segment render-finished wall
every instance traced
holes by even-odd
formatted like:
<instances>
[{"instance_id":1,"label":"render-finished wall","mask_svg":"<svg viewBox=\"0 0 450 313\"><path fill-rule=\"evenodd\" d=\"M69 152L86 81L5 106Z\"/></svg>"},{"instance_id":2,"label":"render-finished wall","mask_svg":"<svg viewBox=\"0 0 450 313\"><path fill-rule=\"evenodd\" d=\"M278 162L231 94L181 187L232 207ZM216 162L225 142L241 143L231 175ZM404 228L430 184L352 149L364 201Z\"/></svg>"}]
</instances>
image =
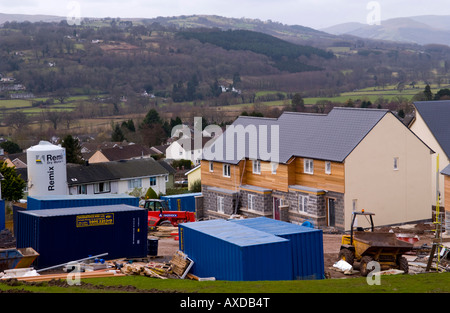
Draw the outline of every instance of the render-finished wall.
<instances>
[{"instance_id":1,"label":"render-finished wall","mask_svg":"<svg viewBox=\"0 0 450 313\"><path fill-rule=\"evenodd\" d=\"M421 116L416 109L416 115L414 123L411 125L410 129L436 153L431 155L430 154L431 162L430 168L431 190L431 201L433 206L437 205L436 204L436 189L437 155L439 155L439 171L442 171L450 162L445 153L439 144ZM439 175L439 189L441 197L440 207L445 205L444 180L443 175Z\"/></svg>"},{"instance_id":2,"label":"render-finished wall","mask_svg":"<svg viewBox=\"0 0 450 313\"><path fill-rule=\"evenodd\" d=\"M356 202L356 211L363 209L367 212L375 212L375 225L387 225L431 219L431 195L430 172L431 164L430 149L422 142L392 114L387 114L369 133L345 160L345 229L349 230L354 199ZM398 170L394 170L394 158L398 158Z\"/></svg>"},{"instance_id":3,"label":"render-finished wall","mask_svg":"<svg viewBox=\"0 0 450 313\"><path fill-rule=\"evenodd\" d=\"M144 193L146 192L149 187L153 187L151 188L158 194L165 194L166 192L166 186L165 177L164 175L162 176L156 176L156 185L154 186L150 186L150 177L142 177L142 189ZM129 189L128 181L131 179L123 179L118 182L118 193L121 194L126 194L132 191L133 191L134 188Z\"/></svg>"}]
</instances>

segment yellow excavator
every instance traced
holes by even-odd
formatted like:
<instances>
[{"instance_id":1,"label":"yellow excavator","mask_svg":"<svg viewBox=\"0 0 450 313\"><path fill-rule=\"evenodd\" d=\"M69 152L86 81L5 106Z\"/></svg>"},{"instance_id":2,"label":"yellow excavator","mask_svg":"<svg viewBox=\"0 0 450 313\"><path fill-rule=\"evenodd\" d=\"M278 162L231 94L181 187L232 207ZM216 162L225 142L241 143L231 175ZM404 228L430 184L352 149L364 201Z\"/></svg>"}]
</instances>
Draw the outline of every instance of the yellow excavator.
<instances>
[{"instance_id":1,"label":"yellow excavator","mask_svg":"<svg viewBox=\"0 0 450 313\"><path fill-rule=\"evenodd\" d=\"M408 260L402 255L413 249L413 244L399 240L394 233L388 232L375 232L374 229L373 217L374 213L365 212L363 210L360 212L353 212L352 217L350 235L343 235L339 256L339 260L343 260L353 266L355 261L360 263L359 265L361 276L367 276L374 268L367 265L372 261L378 262L380 266L380 270L394 269L398 269L408 273ZM356 227L355 222L358 216L363 216L370 222L370 231L360 227Z\"/></svg>"}]
</instances>

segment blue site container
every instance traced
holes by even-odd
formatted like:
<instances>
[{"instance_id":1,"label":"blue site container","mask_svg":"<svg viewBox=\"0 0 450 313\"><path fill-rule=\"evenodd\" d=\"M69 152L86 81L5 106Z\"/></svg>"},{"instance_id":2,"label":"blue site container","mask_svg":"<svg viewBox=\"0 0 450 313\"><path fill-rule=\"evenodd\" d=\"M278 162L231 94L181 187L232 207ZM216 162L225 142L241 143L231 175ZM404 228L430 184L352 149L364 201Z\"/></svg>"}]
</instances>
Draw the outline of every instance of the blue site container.
<instances>
[{"instance_id":1,"label":"blue site container","mask_svg":"<svg viewBox=\"0 0 450 313\"><path fill-rule=\"evenodd\" d=\"M202 193L190 193L188 194L184 194L165 196L161 196L160 199L162 200L166 200L171 211L184 211L195 212L196 210L196 201L195 197L202 196Z\"/></svg>"},{"instance_id":2,"label":"blue site container","mask_svg":"<svg viewBox=\"0 0 450 313\"><path fill-rule=\"evenodd\" d=\"M18 248L31 247L39 254L35 262L35 268L45 268L85 258L91 255L108 254L104 259L129 258L147 257L147 211L142 208L125 205L112 205L110 206L86 207L75 208L21 211L17 212L17 227L16 242Z\"/></svg>"},{"instance_id":3,"label":"blue site container","mask_svg":"<svg viewBox=\"0 0 450 313\"><path fill-rule=\"evenodd\" d=\"M110 205L123 204L139 207L139 198L127 195L109 194L99 194L97 195L70 195L48 196L27 196L27 210L37 210L78 207L93 206Z\"/></svg>"},{"instance_id":4,"label":"blue site container","mask_svg":"<svg viewBox=\"0 0 450 313\"><path fill-rule=\"evenodd\" d=\"M289 240L292 253L292 262L293 266L292 279L296 280L313 279L324 279L323 231L321 230L293 224L264 217L250 218L246 219L230 220L230 222L252 228L257 230L266 232Z\"/></svg>"},{"instance_id":5,"label":"blue site container","mask_svg":"<svg viewBox=\"0 0 450 313\"><path fill-rule=\"evenodd\" d=\"M214 277L218 280L241 281L280 280L292 280L292 258L289 240L241 225L218 219L214 220L186 223L179 224L180 248L194 263L190 272L200 277Z\"/></svg>"},{"instance_id":6,"label":"blue site container","mask_svg":"<svg viewBox=\"0 0 450 313\"><path fill-rule=\"evenodd\" d=\"M4 230L6 225L5 210L5 201L0 199L0 231Z\"/></svg>"}]
</instances>

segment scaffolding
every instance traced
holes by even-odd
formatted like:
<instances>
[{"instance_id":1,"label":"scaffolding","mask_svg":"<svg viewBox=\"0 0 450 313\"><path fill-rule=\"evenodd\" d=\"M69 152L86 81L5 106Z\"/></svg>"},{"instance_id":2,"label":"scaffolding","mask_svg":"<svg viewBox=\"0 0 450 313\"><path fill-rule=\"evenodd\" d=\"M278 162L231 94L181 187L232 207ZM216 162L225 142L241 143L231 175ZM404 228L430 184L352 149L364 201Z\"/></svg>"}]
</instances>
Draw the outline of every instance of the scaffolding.
<instances>
[{"instance_id":1,"label":"scaffolding","mask_svg":"<svg viewBox=\"0 0 450 313\"><path fill-rule=\"evenodd\" d=\"M433 222L435 229L434 228L435 236L433 241L431 250L426 269L427 272L430 271L435 254L436 254L436 270L438 271L439 264L442 256L440 252L444 252L448 253L443 245L442 236L442 218L440 212L440 203L439 180L439 155L437 155L436 164L436 207L435 218Z\"/></svg>"}]
</instances>

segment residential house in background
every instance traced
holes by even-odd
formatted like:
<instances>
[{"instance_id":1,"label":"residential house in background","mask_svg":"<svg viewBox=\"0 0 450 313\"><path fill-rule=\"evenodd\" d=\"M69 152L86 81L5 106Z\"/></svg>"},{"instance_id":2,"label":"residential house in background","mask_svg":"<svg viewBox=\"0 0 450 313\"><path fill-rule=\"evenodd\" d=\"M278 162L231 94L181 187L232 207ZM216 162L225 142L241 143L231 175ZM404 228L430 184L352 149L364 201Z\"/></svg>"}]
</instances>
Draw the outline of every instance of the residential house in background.
<instances>
[{"instance_id":1,"label":"residential house in background","mask_svg":"<svg viewBox=\"0 0 450 313\"><path fill-rule=\"evenodd\" d=\"M435 151L430 164L430 175L428 181L432 187L431 192L432 205L435 206L437 202L436 196L437 168L437 157L439 154L439 171L445 169L450 163L450 129L449 125L450 117L450 100L443 100L439 101L430 101L414 102L415 112L415 116L409 125L409 128L430 147ZM439 175L440 206L444 207L445 203L444 180L444 176Z\"/></svg>"},{"instance_id":2,"label":"residential house in background","mask_svg":"<svg viewBox=\"0 0 450 313\"><path fill-rule=\"evenodd\" d=\"M17 168L27 168L27 159L26 152L21 152L23 153L8 154L4 156L4 160L7 164L9 166L13 166Z\"/></svg>"},{"instance_id":3,"label":"residential house in background","mask_svg":"<svg viewBox=\"0 0 450 313\"><path fill-rule=\"evenodd\" d=\"M169 189L174 188L175 178L176 170L168 163L164 160L158 160L157 162L167 170L168 174L165 178L166 186L166 190Z\"/></svg>"},{"instance_id":4,"label":"residential house in background","mask_svg":"<svg viewBox=\"0 0 450 313\"><path fill-rule=\"evenodd\" d=\"M102 193L121 194L130 193L136 188L141 188L144 194L150 186L157 194L166 194L166 179L169 174L168 170L158 162L151 158L146 158L142 159L126 160L97 163L83 165L67 164L67 177L69 189L69 193L74 195L81 194L98 194Z\"/></svg>"},{"instance_id":5,"label":"residential house in background","mask_svg":"<svg viewBox=\"0 0 450 313\"><path fill-rule=\"evenodd\" d=\"M432 150L388 110L341 108L334 108L328 115L285 112L278 119L250 117L240 117L209 147L204 151L201 166L202 192L204 197L204 215L208 218L226 218L233 214L241 214L252 217L263 216L295 223L311 222L318 227L333 227L339 230L349 230L352 212L361 209L375 213L377 225L386 225L427 220L431 218L431 187L429 180Z\"/></svg>"},{"instance_id":6,"label":"residential house in background","mask_svg":"<svg viewBox=\"0 0 450 313\"><path fill-rule=\"evenodd\" d=\"M192 190L192 188L197 181L201 181L201 164L197 165L197 166L185 173L185 176L187 176L188 184L188 190Z\"/></svg>"},{"instance_id":7,"label":"residential house in background","mask_svg":"<svg viewBox=\"0 0 450 313\"><path fill-rule=\"evenodd\" d=\"M142 158L150 158L152 154L150 148L137 144L129 144L129 145L110 148L101 149L95 152L89 159L89 163L94 163L114 161L125 160L137 159Z\"/></svg>"},{"instance_id":8,"label":"residential house in background","mask_svg":"<svg viewBox=\"0 0 450 313\"><path fill-rule=\"evenodd\" d=\"M164 157L166 153L166 149L170 146L168 145L160 145L158 146L154 146L150 147L150 149L154 155L164 155Z\"/></svg>"},{"instance_id":9,"label":"residential house in background","mask_svg":"<svg viewBox=\"0 0 450 313\"><path fill-rule=\"evenodd\" d=\"M89 140L89 141L83 142L84 137L76 136L79 141L81 149L81 153L84 160L89 160L89 159L93 154L99 150L116 147L129 145L129 143L127 142L105 142L99 143L90 141L91 140L88 136L87 140Z\"/></svg>"},{"instance_id":10,"label":"residential house in background","mask_svg":"<svg viewBox=\"0 0 450 313\"><path fill-rule=\"evenodd\" d=\"M212 139L207 137L202 137L201 145L197 146L195 145L194 136L191 136L191 138L181 138L171 143L166 149L166 158L172 160L190 160L194 166L199 165L202 158L202 153L206 143L207 143Z\"/></svg>"}]
</instances>

